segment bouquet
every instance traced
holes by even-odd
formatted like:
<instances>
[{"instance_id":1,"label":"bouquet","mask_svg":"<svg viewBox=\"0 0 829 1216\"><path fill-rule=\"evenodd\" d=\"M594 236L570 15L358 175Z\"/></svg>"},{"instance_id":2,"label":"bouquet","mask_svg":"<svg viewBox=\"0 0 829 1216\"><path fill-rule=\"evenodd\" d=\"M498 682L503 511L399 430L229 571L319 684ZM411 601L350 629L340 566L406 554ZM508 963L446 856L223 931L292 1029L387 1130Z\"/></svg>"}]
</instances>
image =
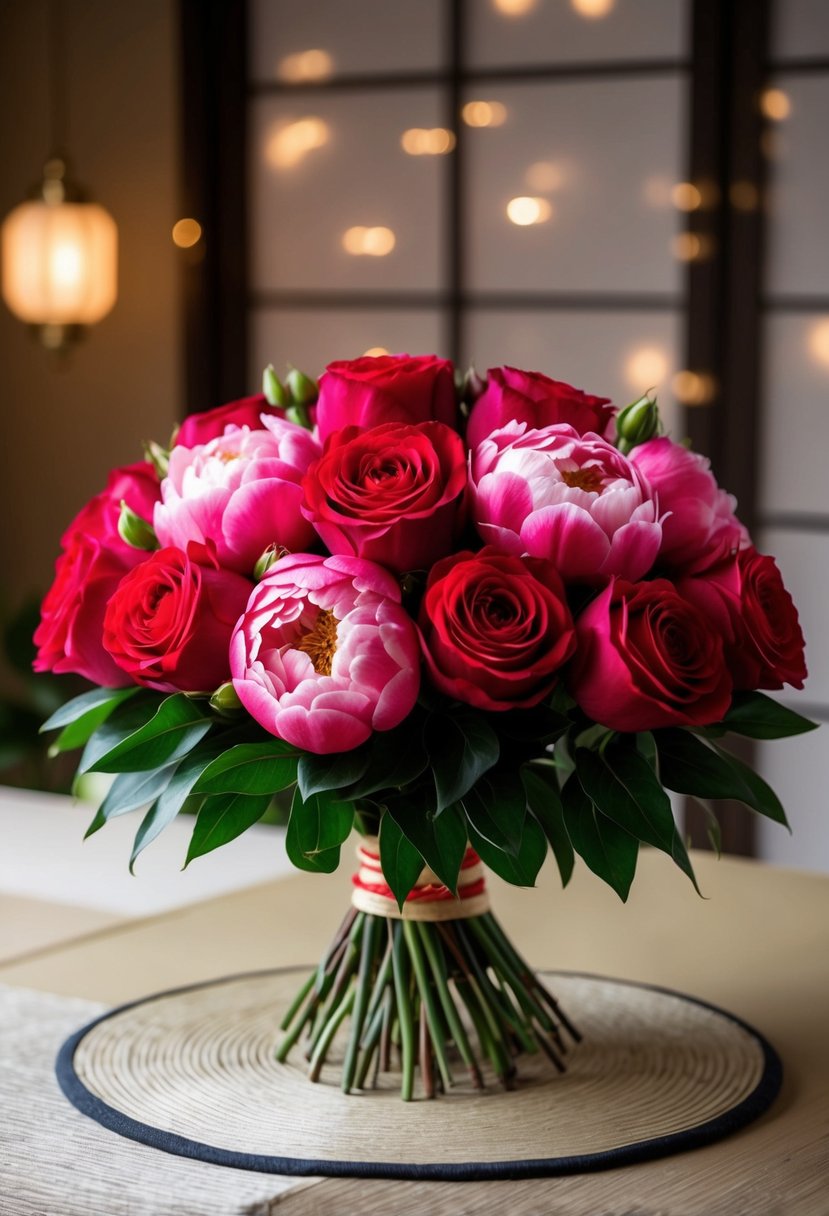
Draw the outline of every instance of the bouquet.
<instances>
[{"instance_id":1,"label":"bouquet","mask_svg":"<svg viewBox=\"0 0 829 1216\"><path fill-rule=\"evenodd\" d=\"M184 420L169 449L149 443L144 461L118 469L68 528L37 632L37 670L78 673L96 685L51 716L58 751L83 747L78 771L117 774L88 831L126 813L143 810L129 865L182 810L196 814L185 864L235 838L264 815L275 795L293 789L285 845L292 864L305 871L333 872L353 828L361 835L353 904L330 949L286 1013L280 1060L302 1039L313 1080L340 1049L343 1089L363 1088L399 1053L402 1095L411 1098L417 1070L427 1096L451 1086L458 1059L476 1087L484 1083L484 1065L510 1087L521 1052L544 1052L558 1069L579 1033L516 950L489 909L483 865L513 884L532 886L550 849L566 886L577 856L625 900L642 844L664 851L695 884L693 869L667 790L700 800L717 835L712 799L734 799L784 825L784 810L770 786L722 745L728 733L764 740L808 731L813 724L760 691L802 686L806 672L799 618L773 558L758 552L704 457L664 435L651 393L623 409L540 374L505 367L459 376L446 359L400 355L331 363L317 383L293 368L283 384L268 367L262 393Z\"/></svg>"}]
</instances>

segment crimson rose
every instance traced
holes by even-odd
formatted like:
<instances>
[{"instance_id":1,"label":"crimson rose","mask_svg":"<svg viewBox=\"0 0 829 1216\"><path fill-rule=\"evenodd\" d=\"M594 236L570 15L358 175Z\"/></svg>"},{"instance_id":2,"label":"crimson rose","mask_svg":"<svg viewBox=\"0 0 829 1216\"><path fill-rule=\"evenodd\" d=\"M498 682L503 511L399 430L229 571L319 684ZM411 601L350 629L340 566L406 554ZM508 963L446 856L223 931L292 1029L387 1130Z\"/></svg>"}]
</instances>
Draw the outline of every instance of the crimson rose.
<instances>
[{"instance_id":1,"label":"crimson rose","mask_svg":"<svg viewBox=\"0 0 829 1216\"><path fill-rule=\"evenodd\" d=\"M302 510L332 554L350 554L374 561L396 572L427 568L450 551L457 533L466 479L465 451L459 435L440 421L410 425L393 422L366 430L350 426L329 436L323 456L309 468L303 479L304 504Z\"/></svg>"},{"instance_id":2,"label":"crimson rose","mask_svg":"<svg viewBox=\"0 0 829 1216\"><path fill-rule=\"evenodd\" d=\"M528 429L533 430L561 423L569 424L581 435L590 432L606 437L616 411L608 399L587 394L565 383L551 379L538 372L527 372L506 366L488 370L487 385L471 411L467 428L467 444L473 451L485 438L511 421L526 422Z\"/></svg>"},{"instance_id":3,"label":"crimson rose","mask_svg":"<svg viewBox=\"0 0 829 1216\"><path fill-rule=\"evenodd\" d=\"M355 360L334 362L328 365L320 380L316 417L319 439L324 440L333 432L351 425L367 428L393 421L414 424L435 419L451 426L456 424L457 412L453 367L449 361L432 356L410 356L402 354L377 357L367 356Z\"/></svg>"},{"instance_id":4,"label":"crimson rose","mask_svg":"<svg viewBox=\"0 0 829 1216\"><path fill-rule=\"evenodd\" d=\"M558 671L575 650L574 627L560 578L553 564L540 558L505 556L488 547L478 553L464 552L440 560L431 571L419 618L424 653L433 684L453 698L486 710L500 711L536 705L551 692L557 681Z\"/></svg>"},{"instance_id":5,"label":"crimson rose","mask_svg":"<svg viewBox=\"0 0 829 1216\"><path fill-rule=\"evenodd\" d=\"M245 608L253 586L238 573L218 568L213 551L192 541L185 552L172 546L153 553L121 581L106 609L103 638L106 649L134 682L164 691L211 692L230 678L229 647L231 632Z\"/></svg>"},{"instance_id":6,"label":"crimson rose","mask_svg":"<svg viewBox=\"0 0 829 1216\"><path fill-rule=\"evenodd\" d=\"M236 400L207 411L188 415L177 430L174 441L175 445L190 448L207 443L211 440L223 435L228 425L247 426L252 430L262 429L261 415L281 417L284 411L270 406L263 393L251 396Z\"/></svg>"},{"instance_id":7,"label":"crimson rose","mask_svg":"<svg viewBox=\"0 0 829 1216\"><path fill-rule=\"evenodd\" d=\"M727 640L725 655L737 690L780 689L786 683L801 690L807 675L804 651L805 645L797 611L774 559L750 547L727 559L701 576L682 580L678 586L679 590L713 619Z\"/></svg>"},{"instance_id":8,"label":"crimson rose","mask_svg":"<svg viewBox=\"0 0 829 1216\"><path fill-rule=\"evenodd\" d=\"M636 583L615 579L586 608L576 622L578 649L568 682L569 691L587 716L611 729L623 732L644 731L666 726L706 725L721 720L730 706L732 686L719 633L706 616L679 594L672 583L665 579Z\"/></svg>"},{"instance_id":9,"label":"crimson rose","mask_svg":"<svg viewBox=\"0 0 829 1216\"><path fill-rule=\"evenodd\" d=\"M33 638L38 651L33 666L36 671L73 672L105 687L118 687L130 682L103 647L101 639L104 615L107 603L124 574L146 558L146 554L127 545L117 534L121 500L146 521L152 519L154 503L159 499L159 482L151 464L141 462L111 471L105 489L83 508L68 527L61 540L62 551L57 561L55 579L43 602L40 622Z\"/></svg>"}]
</instances>

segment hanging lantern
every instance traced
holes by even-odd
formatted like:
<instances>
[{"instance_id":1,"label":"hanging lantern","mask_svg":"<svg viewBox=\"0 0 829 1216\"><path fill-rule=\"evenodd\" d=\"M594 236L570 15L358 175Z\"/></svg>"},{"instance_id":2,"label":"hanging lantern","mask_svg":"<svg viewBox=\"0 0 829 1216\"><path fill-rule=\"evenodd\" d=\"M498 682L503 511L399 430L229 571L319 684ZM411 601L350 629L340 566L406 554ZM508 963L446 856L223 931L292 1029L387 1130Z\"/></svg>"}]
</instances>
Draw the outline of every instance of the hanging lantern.
<instances>
[{"instance_id":1,"label":"hanging lantern","mask_svg":"<svg viewBox=\"0 0 829 1216\"><path fill-rule=\"evenodd\" d=\"M2 294L7 305L20 319L36 327L45 345L51 348L62 348L81 328L101 320L114 306L117 295L117 228L110 214L101 206L83 200L82 193L67 180L65 163L57 158L47 162L42 183L34 197L16 207L2 224Z\"/></svg>"}]
</instances>

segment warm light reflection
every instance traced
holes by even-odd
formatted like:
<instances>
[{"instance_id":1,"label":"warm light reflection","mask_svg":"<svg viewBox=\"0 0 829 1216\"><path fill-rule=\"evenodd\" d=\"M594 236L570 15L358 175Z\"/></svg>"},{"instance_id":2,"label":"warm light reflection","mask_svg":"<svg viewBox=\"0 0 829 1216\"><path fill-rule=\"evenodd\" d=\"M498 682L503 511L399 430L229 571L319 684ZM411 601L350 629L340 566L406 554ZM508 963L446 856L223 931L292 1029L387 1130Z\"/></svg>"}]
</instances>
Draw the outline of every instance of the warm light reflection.
<instances>
[{"instance_id":1,"label":"warm light reflection","mask_svg":"<svg viewBox=\"0 0 829 1216\"><path fill-rule=\"evenodd\" d=\"M467 125L479 128L502 126L507 116L507 111L505 105L498 101L473 100L466 103L462 109L462 118Z\"/></svg>"},{"instance_id":2,"label":"warm light reflection","mask_svg":"<svg viewBox=\"0 0 829 1216\"><path fill-rule=\"evenodd\" d=\"M564 167L559 163L551 161L539 161L530 165L525 174L525 181L530 188L542 193L555 191L563 186L567 176Z\"/></svg>"},{"instance_id":3,"label":"warm light reflection","mask_svg":"<svg viewBox=\"0 0 829 1216\"><path fill-rule=\"evenodd\" d=\"M644 346L633 350L626 360L624 366L624 374L629 385L640 393L643 388L658 387L667 375L669 366L667 355L661 348L653 346Z\"/></svg>"},{"instance_id":4,"label":"warm light reflection","mask_svg":"<svg viewBox=\"0 0 829 1216\"><path fill-rule=\"evenodd\" d=\"M364 352L364 357L380 357L387 356L391 353L387 348L380 346L376 346L368 349Z\"/></svg>"},{"instance_id":5,"label":"warm light reflection","mask_svg":"<svg viewBox=\"0 0 829 1216\"><path fill-rule=\"evenodd\" d=\"M330 137L330 129L327 123L320 118L311 116L278 127L268 138L265 150L266 160L276 168L289 168L297 164L311 151L325 145Z\"/></svg>"},{"instance_id":6,"label":"warm light reflection","mask_svg":"<svg viewBox=\"0 0 829 1216\"><path fill-rule=\"evenodd\" d=\"M698 187L689 182L678 182L671 191L671 201L676 208L684 212L690 212L699 208L702 203L702 195Z\"/></svg>"},{"instance_id":7,"label":"warm light reflection","mask_svg":"<svg viewBox=\"0 0 829 1216\"><path fill-rule=\"evenodd\" d=\"M412 128L405 131L401 137L401 146L408 155L414 156L446 154L454 148L456 142L454 133L446 128Z\"/></svg>"},{"instance_id":8,"label":"warm light reflection","mask_svg":"<svg viewBox=\"0 0 829 1216\"><path fill-rule=\"evenodd\" d=\"M202 226L193 218L183 218L176 222L172 229L172 239L175 245L181 248L189 248L198 243L202 235Z\"/></svg>"},{"instance_id":9,"label":"warm light reflection","mask_svg":"<svg viewBox=\"0 0 829 1216\"><path fill-rule=\"evenodd\" d=\"M808 334L807 343L809 351L814 360L829 367L829 318L824 318L813 325Z\"/></svg>"},{"instance_id":10,"label":"warm light reflection","mask_svg":"<svg viewBox=\"0 0 829 1216\"><path fill-rule=\"evenodd\" d=\"M760 98L760 108L763 115L773 121L783 121L790 116L792 108L790 96L781 88L768 88L763 91Z\"/></svg>"},{"instance_id":11,"label":"warm light reflection","mask_svg":"<svg viewBox=\"0 0 829 1216\"><path fill-rule=\"evenodd\" d=\"M529 226L545 222L552 217L552 204L544 198L523 196L511 199L506 206L506 213L510 221L517 226Z\"/></svg>"},{"instance_id":12,"label":"warm light reflection","mask_svg":"<svg viewBox=\"0 0 829 1216\"><path fill-rule=\"evenodd\" d=\"M714 399L716 392L716 379L708 373L698 373L686 369L678 372L672 378L671 385L674 395L681 404L688 406L701 406L710 404Z\"/></svg>"},{"instance_id":13,"label":"warm light reflection","mask_svg":"<svg viewBox=\"0 0 829 1216\"><path fill-rule=\"evenodd\" d=\"M570 0L571 8L581 16L590 19L599 19L604 17L610 13L615 6L615 0Z\"/></svg>"},{"instance_id":14,"label":"warm light reflection","mask_svg":"<svg viewBox=\"0 0 829 1216\"><path fill-rule=\"evenodd\" d=\"M706 235L700 235L695 233L683 232L673 238L671 244L672 253L677 260L684 262L694 262L706 260L712 254L713 244L711 238Z\"/></svg>"},{"instance_id":15,"label":"warm light reflection","mask_svg":"<svg viewBox=\"0 0 829 1216\"><path fill-rule=\"evenodd\" d=\"M343 248L350 254L356 256L370 256L379 257L386 256L394 249L396 242L395 235L391 229L382 226L372 227L356 226L348 229L343 235L342 240Z\"/></svg>"},{"instance_id":16,"label":"warm light reflection","mask_svg":"<svg viewBox=\"0 0 829 1216\"><path fill-rule=\"evenodd\" d=\"M320 49L309 49L304 51L291 54L283 58L278 64L277 73L280 79L291 83L295 83L324 80L332 74L333 68L333 58L327 51Z\"/></svg>"},{"instance_id":17,"label":"warm light reflection","mask_svg":"<svg viewBox=\"0 0 829 1216\"><path fill-rule=\"evenodd\" d=\"M745 213L749 213L757 210L759 203L759 190L753 182L746 180L739 180L732 183L729 189L729 198L732 206L735 210Z\"/></svg>"},{"instance_id":18,"label":"warm light reflection","mask_svg":"<svg viewBox=\"0 0 829 1216\"><path fill-rule=\"evenodd\" d=\"M537 5L537 0L492 0L493 6L498 12L508 16L522 16L533 10Z\"/></svg>"},{"instance_id":19,"label":"warm light reflection","mask_svg":"<svg viewBox=\"0 0 829 1216\"><path fill-rule=\"evenodd\" d=\"M654 174L645 179L642 186L642 196L645 202L650 206L657 209L663 209L670 206L673 187L671 179L664 175Z\"/></svg>"}]
</instances>

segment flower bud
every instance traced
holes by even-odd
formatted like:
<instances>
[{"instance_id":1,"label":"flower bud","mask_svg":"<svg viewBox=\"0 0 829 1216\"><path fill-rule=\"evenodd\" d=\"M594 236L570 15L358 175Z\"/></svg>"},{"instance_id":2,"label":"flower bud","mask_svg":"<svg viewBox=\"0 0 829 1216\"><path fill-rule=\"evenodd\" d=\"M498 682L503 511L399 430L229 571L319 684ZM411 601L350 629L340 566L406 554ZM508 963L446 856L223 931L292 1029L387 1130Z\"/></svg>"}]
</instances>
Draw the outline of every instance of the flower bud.
<instances>
[{"instance_id":1,"label":"flower bud","mask_svg":"<svg viewBox=\"0 0 829 1216\"><path fill-rule=\"evenodd\" d=\"M167 476L170 452L154 441L145 441L143 446L146 459L152 464L159 479L162 480Z\"/></svg>"},{"instance_id":2,"label":"flower bud","mask_svg":"<svg viewBox=\"0 0 829 1216\"><path fill-rule=\"evenodd\" d=\"M269 405L284 408L290 404L290 395L276 374L273 365L269 364L263 371L262 384L262 391Z\"/></svg>"},{"instance_id":3,"label":"flower bud","mask_svg":"<svg viewBox=\"0 0 829 1216\"><path fill-rule=\"evenodd\" d=\"M151 524L144 520L129 508L125 500L121 500L118 524L118 533L121 539L132 548L148 551L153 551L159 549L159 543L155 532Z\"/></svg>"},{"instance_id":4,"label":"flower bud","mask_svg":"<svg viewBox=\"0 0 829 1216\"><path fill-rule=\"evenodd\" d=\"M463 384L462 400L467 406L471 407L483 393L487 386L487 377L479 374L471 364L464 377Z\"/></svg>"},{"instance_id":5,"label":"flower bud","mask_svg":"<svg viewBox=\"0 0 829 1216\"><path fill-rule=\"evenodd\" d=\"M649 392L620 411L616 419L617 447L625 456L635 447L651 439L659 433L660 427L659 411L656 398Z\"/></svg>"},{"instance_id":6,"label":"flower bud","mask_svg":"<svg viewBox=\"0 0 829 1216\"><path fill-rule=\"evenodd\" d=\"M276 544L272 544L261 554L254 567L253 576L256 581L260 581L281 558L287 555L289 551L283 546Z\"/></svg>"},{"instance_id":7,"label":"flower bud","mask_svg":"<svg viewBox=\"0 0 829 1216\"><path fill-rule=\"evenodd\" d=\"M318 387L315 381L310 378L296 368L291 367L286 378L286 382L294 403L299 406L307 406L315 403L318 397Z\"/></svg>"},{"instance_id":8,"label":"flower bud","mask_svg":"<svg viewBox=\"0 0 829 1216\"><path fill-rule=\"evenodd\" d=\"M209 705L214 711L223 716L231 715L240 712L243 708L231 681L227 681L218 687L209 700Z\"/></svg>"}]
</instances>

